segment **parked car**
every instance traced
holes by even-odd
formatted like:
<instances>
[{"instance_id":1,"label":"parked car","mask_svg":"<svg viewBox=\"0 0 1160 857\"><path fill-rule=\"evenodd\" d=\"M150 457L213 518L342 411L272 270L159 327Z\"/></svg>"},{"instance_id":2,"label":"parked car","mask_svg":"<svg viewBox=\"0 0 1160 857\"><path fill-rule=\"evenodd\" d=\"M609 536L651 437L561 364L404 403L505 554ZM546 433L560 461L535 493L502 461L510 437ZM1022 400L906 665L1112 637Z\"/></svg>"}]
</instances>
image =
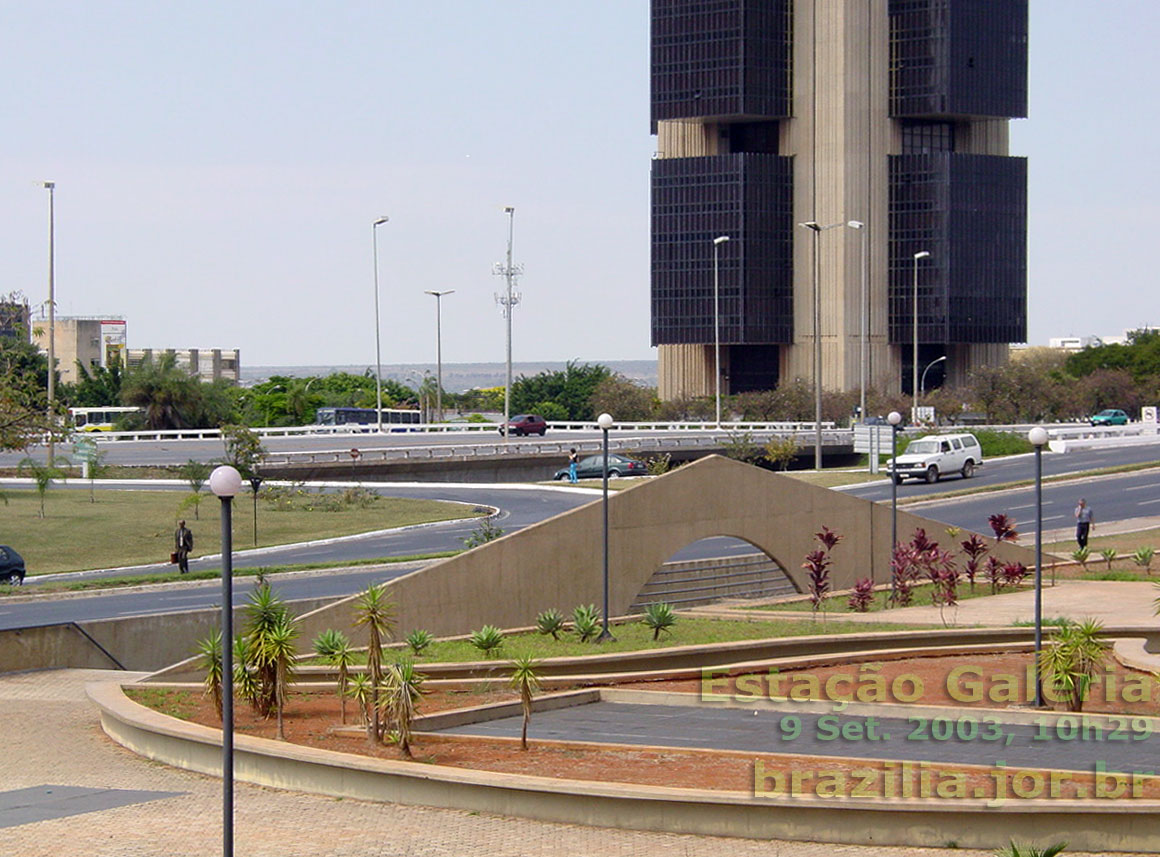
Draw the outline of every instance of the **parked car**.
<instances>
[{"instance_id":1,"label":"parked car","mask_svg":"<svg viewBox=\"0 0 1160 857\"><path fill-rule=\"evenodd\" d=\"M648 475L647 463L632 459L619 454L609 454L608 458L609 478L617 478L623 476L631 476ZM577 478L603 478L603 454L585 457L577 463ZM568 480L570 470L566 467L559 470L554 474L553 479L558 480Z\"/></svg>"},{"instance_id":2,"label":"parked car","mask_svg":"<svg viewBox=\"0 0 1160 857\"><path fill-rule=\"evenodd\" d=\"M888 461L886 470L898 485L907 477L922 479L929 483L935 483L943 474L957 472L965 478L972 476L976 468L983 465L982 449L977 439L972 433L945 435L929 435L911 441L904 454Z\"/></svg>"},{"instance_id":3,"label":"parked car","mask_svg":"<svg viewBox=\"0 0 1160 857\"><path fill-rule=\"evenodd\" d=\"M0 584L21 585L26 575L25 563L21 555L10 547L0 545Z\"/></svg>"},{"instance_id":4,"label":"parked car","mask_svg":"<svg viewBox=\"0 0 1160 857\"><path fill-rule=\"evenodd\" d=\"M508 436L517 436L533 434L544 435L546 431L546 422L542 416L526 414L511 417L508 423ZM502 434L502 425L499 430Z\"/></svg>"},{"instance_id":5,"label":"parked car","mask_svg":"<svg viewBox=\"0 0 1160 857\"><path fill-rule=\"evenodd\" d=\"M1105 425L1103 426L1116 426L1127 425L1129 421L1128 416L1125 411L1118 409L1105 409L1090 418L1090 424L1093 426Z\"/></svg>"}]
</instances>

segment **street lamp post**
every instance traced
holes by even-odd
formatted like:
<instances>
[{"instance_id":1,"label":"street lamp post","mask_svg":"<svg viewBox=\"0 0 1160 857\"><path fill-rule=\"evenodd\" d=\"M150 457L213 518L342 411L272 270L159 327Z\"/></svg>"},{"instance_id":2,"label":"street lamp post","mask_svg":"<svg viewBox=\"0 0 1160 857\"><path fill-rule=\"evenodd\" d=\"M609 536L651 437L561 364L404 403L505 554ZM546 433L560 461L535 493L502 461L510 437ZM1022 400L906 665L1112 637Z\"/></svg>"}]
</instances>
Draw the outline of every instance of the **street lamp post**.
<instances>
[{"instance_id":1,"label":"street lamp post","mask_svg":"<svg viewBox=\"0 0 1160 857\"><path fill-rule=\"evenodd\" d=\"M47 388L47 415L51 426L55 427L54 407L55 393L55 373L56 369L55 356L55 217L54 204L55 182L45 181L42 186L48 190L50 215L49 232L48 302L48 365ZM48 466L53 467L55 440L54 433L50 430L48 438Z\"/></svg>"},{"instance_id":2,"label":"street lamp post","mask_svg":"<svg viewBox=\"0 0 1160 857\"><path fill-rule=\"evenodd\" d=\"M723 236L713 238L714 283L714 332L715 354L715 371L716 427L719 431L721 427L721 376L720 353L720 323L719 300L719 251L720 245L730 240L729 236Z\"/></svg>"},{"instance_id":3,"label":"street lamp post","mask_svg":"<svg viewBox=\"0 0 1160 857\"><path fill-rule=\"evenodd\" d=\"M946 354L932 361L926 365L921 375L920 392L925 397L925 381L926 375L930 368L939 363L947 360Z\"/></svg>"},{"instance_id":4,"label":"street lamp post","mask_svg":"<svg viewBox=\"0 0 1160 857\"><path fill-rule=\"evenodd\" d=\"M821 424L822 402L822 353L820 335L820 277L819 240L821 232L844 225L840 222L822 226L815 221L807 221L798 225L813 231L813 314L814 368L815 418L815 470L820 471L822 466L822 433Z\"/></svg>"},{"instance_id":5,"label":"street lamp post","mask_svg":"<svg viewBox=\"0 0 1160 857\"><path fill-rule=\"evenodd\" d=\"M209 477L210 490L221 500L222 587L221 646L222 668L222 710L223 848L223 857L233 857L233 738L234 734L233 707L232 526L232 500L241 489L242 479L238 471L230 465L223 465L216 468Z\"/></svg>"},{"instance_id":6,"label":"street lamp post","mask_svg":"<svg viewBox=\"0 0 1160 857\"><path fill-rule=\"evenodd\" d=\"M603 439L603 464L602 468L603 482L603 607L602 615L603 619L602 632L597 641L615 640L609 629L609 528L608 505L608 476L609 472L608 463L608 433L614 421L612 415L603 412L598 418L597 423L602 431Z\"/></svg>"},{"instance_id":7,"label":"street lamp post","mask_svg":"<svg viewBox=\"0 0 1160 857\"><path fill-rule=\"evenodd\" d=\"M912 367L912 421L917 422L918 394L919 396L918 373L918 265L919 260L930 257L930 252L924 250L913 253L913 286Z\"/></svg>"},{"instance_id":8,"label":"street lamp post","mask_svg":"<svg viewBox=\"0 0 1160 857\"><path fill-rule=\"evenodd\" d=\"M864 222L856 220L849 220L846 225L859 231L861 244L861 274L860 307L860 387L859 412L860 420L864 421L866 417L866 396L868 381L868 296L867 292L868 242L868 230Z\"/></svg>"},{"instance_id":9,"label":"street lamp post","mask_svg":"<svg viewBox=\"0 0 1160 857\"><path fill-rule=\"evenodd\" d=\"M894 552L898 542L897 533L897 487L899 480L897 473L897 434L902 418L900 413L892 410L886 418L891 428L892 449L890 474L891 482L891 521L892 525L891 536L890 556L892 561L894 556ZM892 569L891 578L892 602L895 594L895 577Z\"/></svg>"},{"instance_id":10,"label":"street lamp post","mask_svg":"<svg viewBox=\"0 0 1160 857\"><path fill-rule=\"evenodd\" d=\"M1039 661L1042 645L1042 457L1043 447L1049 439L1046 430L1039 425L1029 431L1028 438L1035 448L1036 476L1035 506L1036 510L1035 573L1035 631L1034 654L1035 699L1036 709L1042 705L1042 694Z\"/></svg>"},{"instance_id":11,"label":"street lamp post","mask_svg":"<svg viewBox=\"0 0 1160 857\"><path fill-rule=\"evenodd\" d=\"M446 295L454 294L455 290L436 291L427 289L424 293L436 297L437 311L436 315L437 367L437 387L436 391L437 403L436 410L438 421L443 422L443 413L441 396L442 392L441 345L441 298Z\"/></svg>"},{"instance_id":12,"label":"street lamp post","mask_svg":"<svg viewBox=\"0 0 1160 857\"><path fill-rule=\"evenodd\" d=\"M373 262L374 272L374 311L375 333L376 367L376 407L377 429L380 434L383 430L382 417L382 387L379 298L379 276L378 253L377 228L389 221L389 217L384 215L375 220L372 225Z\"/></svg>"}]
</instances>

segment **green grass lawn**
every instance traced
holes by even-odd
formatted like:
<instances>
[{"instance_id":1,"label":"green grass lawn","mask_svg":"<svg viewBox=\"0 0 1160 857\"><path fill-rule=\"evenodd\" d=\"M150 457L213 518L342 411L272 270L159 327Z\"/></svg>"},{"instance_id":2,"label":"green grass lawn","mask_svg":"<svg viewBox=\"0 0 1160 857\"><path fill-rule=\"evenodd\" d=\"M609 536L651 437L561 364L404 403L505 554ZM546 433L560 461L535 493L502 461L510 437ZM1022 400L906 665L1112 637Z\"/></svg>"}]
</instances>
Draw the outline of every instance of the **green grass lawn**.
<instances>
[{"instance_id":1,"label":"green grass lawn","mask_svg":"<svg viewBox=\"0 0 1160 857\"><path fill-rule=\"evenodd\" d=\"M7 489L7 503L0 506L0 543L12 545L25 559L29 575L169 561L177 519L185 518L196 539L193 557L220 551L220 500L204 491L197 519L193 508L179 508L189 491L97 491L92 503L88 491L50 488L45 498L45 518L39 517L40 500L35 490ZM337 511L273 510L258 499L258 547L346 535L425 522L478 516L473 506L444 502L378 497L366 508L355 505ZM253 505L248 491L234 501L233 528L235 550L255 547Z\"/></svg>"},{"instance_id":2,"label":"green grass lawn","mask_svg":"<svg viewBox=\"0 0 1160 857\"><path fill-rule=\"evenodd\" d=\"M652 631L640 622L612 625L611 630L616 640L598 644L593 642L581 643L572 631L562 632L559 640L533 632L507 637L495 658L505 660L520 657L546 658L659 649L677 646L821 634L828 635L906 629L902 625L831 620L826 622L795 619L771 619L767 621L743 621L686 617L681 615L670 633L663 633L657 642L652 639ZM436 642L415 659L416 664L486 660L485 655L465 640ZM410 651L405 649L392 651L390 657L397 659ZM366 645L366 639L352 639L354 646Z\"/></svg>"}]
</instances>

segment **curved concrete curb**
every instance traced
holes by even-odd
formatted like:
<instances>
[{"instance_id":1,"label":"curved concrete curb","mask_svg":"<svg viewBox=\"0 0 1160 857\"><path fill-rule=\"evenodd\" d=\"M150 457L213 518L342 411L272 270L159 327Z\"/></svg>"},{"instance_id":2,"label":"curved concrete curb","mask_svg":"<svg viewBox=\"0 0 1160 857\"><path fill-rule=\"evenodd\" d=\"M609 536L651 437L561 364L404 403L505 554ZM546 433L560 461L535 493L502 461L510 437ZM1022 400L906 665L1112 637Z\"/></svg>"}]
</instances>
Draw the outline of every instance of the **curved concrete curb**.
<instances>
[{"instance_id":1,"label":"curved concrete curb","mask_svg":"<svg viewBox=\"0 0 1160 857\"><path fill-rule=\"evenodd\" d=\"M420 763L383 760L235 735L235 778L254 784L332 796L459 809L594 826L747 838L775 838L853 844L935 846L954 840L960 847L993 848L1015 841L1068 839L1072 847L1097 851L1155 852L1155 820L1160 800L1102 801L1022 800L994 809L981 799L950 800L897 798L888 800L759 797L750 793L626 785L467 770ZM127 699L119 683L89 684L88 695L99 708L102 728L113 740L151 760L211 775L220 775L221 731L167 717Z\"/></svg>"}]
</instances>

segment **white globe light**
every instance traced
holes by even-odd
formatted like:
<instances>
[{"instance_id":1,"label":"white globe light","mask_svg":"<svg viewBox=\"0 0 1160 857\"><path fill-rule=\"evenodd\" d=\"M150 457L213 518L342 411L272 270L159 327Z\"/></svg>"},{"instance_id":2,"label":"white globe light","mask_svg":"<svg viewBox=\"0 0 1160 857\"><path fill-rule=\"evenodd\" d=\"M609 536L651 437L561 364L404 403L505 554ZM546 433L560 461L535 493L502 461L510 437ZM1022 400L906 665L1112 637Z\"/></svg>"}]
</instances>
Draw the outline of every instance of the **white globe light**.
<instances>
[{"instance_id":1,"label":"white globe light","mask_svg":"<svg viewBox=\"0 0 1160 857\"><path fill-rule=\"evenodd\" d=\"M896 411L891 411L887 417L888 423L892 426L897 426L901 423L902 417L900 413Z\"/></svg>"},{"instance_id":2,"label":"white globe light","mask_svg":"<svg viewBox=\"0 0 1160 857\"><path fill-rule=\"evenodd\" d=\"M1042 447L1047 443L1048 437L1047 431L1042 426L1036 426L1031 429L1028 434L1028 439L1035 447Z\"/></svg>"},{"instance_id":3,"label":"white globe light","mask_svg":"<svg viewBox=\"0 0 1160 857\"><path fill-rule=\"evenodd\" d=\"M223 465L216 468L211 474L208 481L211 491L220 498L232 498L241 490L242 478L239 472L233 467L229 465Z\"/></svg>"},{"instance_id":4,"label":"white globe light","mask_svg":"<svg viewBox=\"0 0 1160 857\"><path fill-rule=\"evenodd\" d=\"M608 430L612 426L614 421L612 416L607 413L601 413L597 420L598 426L603 430Z\"/></svg>"}]
</instances>

